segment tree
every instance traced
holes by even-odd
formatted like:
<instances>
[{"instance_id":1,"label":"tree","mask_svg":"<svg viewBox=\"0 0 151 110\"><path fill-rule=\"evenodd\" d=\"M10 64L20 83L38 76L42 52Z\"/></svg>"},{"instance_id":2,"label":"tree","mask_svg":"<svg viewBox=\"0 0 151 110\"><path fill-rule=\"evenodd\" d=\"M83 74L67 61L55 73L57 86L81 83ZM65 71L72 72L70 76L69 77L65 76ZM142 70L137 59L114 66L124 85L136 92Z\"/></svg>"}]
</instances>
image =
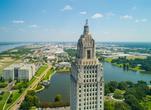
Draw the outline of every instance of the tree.
<instances>
[{"instance_id":1,"label":"tree","mask_svg":"<svg viewBox=\"0 0 151 110\"><path fill-rule=\"evenodd\" d=\"M104 110L115 110L114 107L114 102L110 101L105 101L104 106Z\"/></svg>"},{"instance_id":2,"label":"tree","mask_svg":"<svg viewBox=\"0 0 151 110\"><path fill-rule=\"evenodd\" d=\"M114 93L113 97L117 99L123 99L123 92L122 91L117 89L117 90L114 91Z\"/></svg>"},{"instance_id":3,"label":"tree","mask_svg":"<svg viewBox=\"0 0 151 110\"><path fill-rule=\"evenodd\" d=\"M130 107L131 105L132 110L143 110L143 108L139 103L135 96L131 95L126 95L125 97L125 101Z\"/></svg>"},{"instance_id":4,"label":"tree","mask_svg":"<svg viewBox=\"0 0 151 110\"><path fill-rule=\"evenodd\" d=\"M26 95L24 100L22 104L21 105L21 109L25 110L29 110L28 109L33 106L39 107L40 106L40 102L37 96L36 96L34 91L32 90L31 90L27 92L27 95Z\"/></svg>"},{"instance_id":5,"label":"tree","mask_svg":"<svg viewBox=\"0 0 151 110\"><path fill-rule=\"evenodd\" d=\"M59 93L58 96L57 94L54 101L57 102L61 102L62 97Z\"/></svg>"},{"instance_id":6,"label":"tree","mask_svg":"<svg viewBox=\"0 0 151 110\"><path fill-rule=\"evenodd\" d=\"M127 83L125 82L120 82L118 85L118 89L122 90L126 90L128 87Z\"/></svg>"},{"instance_id":7,"label":"tree","mask_svg":"<svg viewBox=\"0 0 151 110\"><path fill-rule=\"evenodd\" d=\"M123 102L116 102L115 105L115 110L131 110L131 107L127 104Z\"/></svg>"},{"instance_id":8,"label":"tree","mask_svg":"<svg viewBox=\"0 0 151 110\"><path fill-rule=\"evenodd\" d=\"M105 95L107 95L112 92L110 90L108 84L105 84Z\"/></svg>"},{"instance_id":9,"label":"tree","mask_svg":"<svg viewBox=\"0 0 151 110\"><path fill-rule=\"evenodd\" d=\"M108 84L109 88L109 90L112 92L116 91L114 90L117 89L118 85L118 82L114 81L110 81Z\"/></svg>"}]
</instances>

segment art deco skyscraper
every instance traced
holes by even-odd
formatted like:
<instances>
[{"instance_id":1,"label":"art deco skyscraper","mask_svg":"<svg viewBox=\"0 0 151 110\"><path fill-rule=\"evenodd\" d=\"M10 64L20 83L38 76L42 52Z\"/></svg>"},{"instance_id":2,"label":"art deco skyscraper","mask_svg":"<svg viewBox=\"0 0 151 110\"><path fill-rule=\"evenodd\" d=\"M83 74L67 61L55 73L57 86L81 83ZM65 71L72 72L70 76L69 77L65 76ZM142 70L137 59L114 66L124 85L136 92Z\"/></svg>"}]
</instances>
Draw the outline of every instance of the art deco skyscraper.
<instances>
[{"instance_id":1,"label":"art deco skyscraper","mask_svg":"<svg viewBox=\"0 0 151 110\"><path fill-rule=\"evenodd\" d=\"M95 46L95 42L89 32L88 20L86 20L86 23L84 27L84 31L79 40L78 39L77 50L77 54L76 59L74 63L72 63L72 71L70 79L71 79L71 88L70 92L71 92L70 96L70 100L71 110L104 110L104 86L103 73L103 69L102 65L98 60L96 57Z\"/></svg>"}]
</instances>

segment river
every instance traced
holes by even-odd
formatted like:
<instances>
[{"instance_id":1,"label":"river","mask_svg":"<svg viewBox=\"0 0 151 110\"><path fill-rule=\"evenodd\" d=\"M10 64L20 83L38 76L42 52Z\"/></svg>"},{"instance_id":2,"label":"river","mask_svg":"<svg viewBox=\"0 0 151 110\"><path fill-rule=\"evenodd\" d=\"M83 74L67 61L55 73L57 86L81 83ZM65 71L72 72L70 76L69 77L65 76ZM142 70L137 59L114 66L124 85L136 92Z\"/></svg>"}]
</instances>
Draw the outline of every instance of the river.
<instances>
[{"instance_id":1,"label":"river","mask_svg":"<svg viewBox=\"0 0 151 110\"><path fill-rule=\"evenodd\" d=\"M54 99L57 94L61 94L62 96L62 100L65 102L69 102L70 94L70 78L69 73L57 73L51 78L51 82L50 84L47 88L42 91L37 93L37 95L40 99L42 102L53 101L54 101ZM116 67L109 63L103 63L104 71L104 78L105 82L112 81L110 80L121 81L128 81L137 82L139 80L143 80L149 83L151 80L151 74L147 74L131 71L124 71L122 68Z\"/></svg>"},{"instance_id":2,"label":"river","mask_svg":"<svg viewBox=\"0 0 151 110\"><path fill-rule=\"evenodd\" d=\"M0 43L0 53L4 51L6 51L10 49L11 49L25 45L27 44L25 43Z\"/></svg>"}]
</instances>

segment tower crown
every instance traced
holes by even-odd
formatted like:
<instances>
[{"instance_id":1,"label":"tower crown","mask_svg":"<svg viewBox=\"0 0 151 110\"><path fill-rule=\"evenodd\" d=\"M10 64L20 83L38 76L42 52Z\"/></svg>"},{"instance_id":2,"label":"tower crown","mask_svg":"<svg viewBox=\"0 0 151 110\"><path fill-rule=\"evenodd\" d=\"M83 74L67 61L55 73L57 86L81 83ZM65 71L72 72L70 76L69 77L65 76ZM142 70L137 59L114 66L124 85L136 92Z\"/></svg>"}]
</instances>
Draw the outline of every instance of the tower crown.
<instances>
[{"instance_id":1,"label":"tower crown","mask_svg":"<svg viewBox=\"0 0 151 110\"><path fill-rule=\"evenodd\" d=\"M79 40L78 39L77 52L77 58L80 59L94 59L96 55L95 54L95 42L91 36L91 34L89 32L88 20L86 20L86 24L84 26L83 36L82 34Z\"/></svg>"}]
</instances>

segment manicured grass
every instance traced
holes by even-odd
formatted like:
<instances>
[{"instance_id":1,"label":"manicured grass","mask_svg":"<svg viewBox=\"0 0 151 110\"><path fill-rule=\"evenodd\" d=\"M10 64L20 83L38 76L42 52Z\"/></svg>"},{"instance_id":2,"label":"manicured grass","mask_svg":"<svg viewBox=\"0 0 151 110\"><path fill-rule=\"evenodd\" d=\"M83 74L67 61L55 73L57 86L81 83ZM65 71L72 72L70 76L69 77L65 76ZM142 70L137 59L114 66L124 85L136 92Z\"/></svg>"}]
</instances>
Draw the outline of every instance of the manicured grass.
<instances>
[{"instance_id":1,"label":"manicured grass","mask_svg":"<svg viewBox=\"0 0 151 110\"><path fill-rule=\"evenodd\" d=\"M40 76L40 74L44 72L48 67L48 65L42 65L44 66L40 67L38 71L36 72L36 76Z\"/></svg>"},{"instance_id":2,"label":"manicured grass","mask_svg":"<svg viewBox=\"0 0 151 110\"><path fill-rule=\"evenodd\" d=\"M35 91L36 92L38 92L44 89L46 87L44 86L39 84L36 88Z\"/></svg>"},{"instance_id":3,"label":"manicured grass","mask_svg":"<svg viewBox=\"0 0 151 110\"><path fill-rule=\"evenodd\" d=\"M136 71L142 71L142 69L138 66L137 66L133 68L130 68L131 70Z\"/></svg>"},{"instance_id":4,"label":"manicured grass","mask_svg":"<svg viewBox=\"0 0 151 110\"><path fill-rule=\"evenodd\" d=\"M20 91L16 90L11 94L13 94L13 98L12 96L13 102L22 94L18 92Z\"/></svg>"},{"instance_id":5,"label":"manicured grass","mask_svg":"<svg viewBox=\"0 0 151 110\"><path fill-rule=\"evenodd\" d=\"M2 95L1 94L0 96L2 96L2 101L1 99L0 101L0 110L2 110L4 105L6 102L8 98L10 93L8 92L6 92Z\"/></svg>"},{"instance_id":6,"label":"manicured grass","mask_svg":"<svg viewBox=\"0 0 151 110\"><path fill-rule=\"evenodd\" d=\"M107 62L111 63L112 59L113 58L105 58L105 62Z\"/></svg>"},{"instance_id":7,"label":"manicured grass","mask_svg":"<svg viewBox=\"0 0 151 110\"><path fill-rule=\"evenodd\" d=\"M51 76L54 72L54 70L50 69L46 75L43 79L44 80L48 80L52 77Z\"/></svg>"},{"instance_id":8,"label":"manicured grass","mask_svg":"<svg viewBox=\"0 0 151 110\"><path fill-rule=\"evenodd\" d=\"M6 109L7 108L13 103L20 97L21 93L19 93L19 90L14 90L12 93L12 102L11 103L7 103L6 105Z\"/></svg>"}]
</instances>

